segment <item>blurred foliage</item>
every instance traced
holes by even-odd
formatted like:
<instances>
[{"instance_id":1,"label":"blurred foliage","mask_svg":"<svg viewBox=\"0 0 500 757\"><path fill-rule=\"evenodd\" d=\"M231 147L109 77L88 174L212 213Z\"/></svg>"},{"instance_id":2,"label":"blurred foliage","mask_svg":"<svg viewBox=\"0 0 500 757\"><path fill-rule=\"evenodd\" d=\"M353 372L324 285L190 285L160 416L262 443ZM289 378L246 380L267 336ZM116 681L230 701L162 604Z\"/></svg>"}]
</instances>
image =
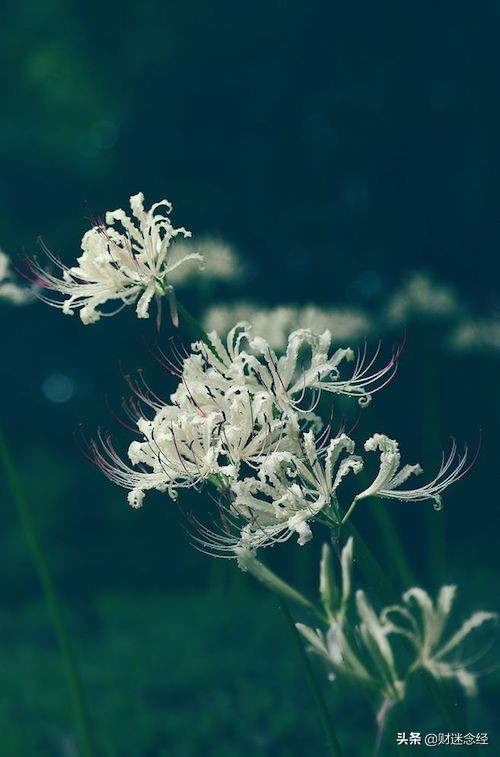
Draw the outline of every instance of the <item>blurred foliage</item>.
<instances>
[{"instance_id":1,"label":"blurred foliage","mask_svg":"<svg viewBox=\"0 0 500 757\"><path fill-rule=\"evenodd\" d=\"M497 3L422 5L305 2L273 3L104 3L52 0L11 4L3 9L0 33L2 116L0 123L0 245L17 261L22 251L35 252L37 234L68 263L75 258L90 215L126 205L130 194L143 190L149 203L166 196L174 202L174 220L198 234L218 234L238 247L252 277L243 287L216 286L205 293L219 303L244 293L272 306L279 301L378 306L409 268L424 266L455 286L474 308L498 309L499 64L500 9ZM121 373L144 367L150 382L166 398L174 385L149 354L172 333L166 323L160 335L128 311L90 328L39 304L22 309L0 307L2 420L58 585L67 603L100 628L74 627L102 738L108 755L302 754L320 738L309 701L284 650L266 605L212 603L212 596L181 601L182 594L219 585L221 568L191 548L176 507L161 495L152 495L141 512L127 508L124 495L87 462L81 449L98 426L111 429L123 450L131 436L112 419L127 388ZM482 428L482 451L473 472L447 494L443 513L433 513L431 505L380 504L392 515L419 579L429 590L446 581L459 581L463 607L492 609L498 564L498 508L495 500L499 410L497 357L455 357L443 352L436 326L411 324L398 376L362 415L358 439L379 430L400 439L405 460L420 461L431 475L451 432L474 446ZM32 604L41 594L16 518L0 479L3 510L0 599L13 615L2 624L5 680L1 715L2 755L72 754L67 699L49 632ZM280 571L315 589L315 545L301 552L291 545L270 557ZM369 502L357 515L360 530L373 540L383 562L385 553L373 506ZM352 724L353 705L334 702L350 739L363 736ZM48 389L61 374L72 390L60 404ZM199 292L185 302L197 313L206 305ZM477 709L471 726L483 731L484 713ZM183 509L199 506L186 494Z\"/></svg>"}]
</instances>

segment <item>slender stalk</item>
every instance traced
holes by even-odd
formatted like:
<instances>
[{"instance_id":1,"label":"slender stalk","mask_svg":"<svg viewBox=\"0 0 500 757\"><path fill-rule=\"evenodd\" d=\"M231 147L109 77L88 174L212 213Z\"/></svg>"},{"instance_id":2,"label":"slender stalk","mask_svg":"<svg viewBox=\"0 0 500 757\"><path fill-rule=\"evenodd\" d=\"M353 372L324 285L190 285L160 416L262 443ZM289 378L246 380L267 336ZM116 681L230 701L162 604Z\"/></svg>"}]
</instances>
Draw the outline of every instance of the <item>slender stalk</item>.
<instances>
[{"instance_id":1,"label":"slender stalk","mask_svg":"<svg viewBox=\"0 0 500 757\"><path fill-rule=\"evenodd\" d=\"M55 588L34 524L29 508L25 500L17 473L4 438L0 431L0 463L3 468L12 499L17 509L33 559L45 597L58 642L64 665L71 696L76 727L79 736L82 754L86 757L92 757L95 753L92 745L91 730L81 681L72 647Z\"/></svg>"},{"instance_id":2,"label":"slender stalk","mask_svg":"<svg viewBox=\"0 0 500 757\"><path fill-rule=\"evenodd\" d=\"M344 525L349 519L351 515L359 501L357 497L355 497L352 502L345 514L340 522L340 525Z\"/></svg>"},{"instance_id":3,"label":"slender stalk","mask_svg":"<svg viewBox=\"0 0 500 757\"><path fill-rule=\"evenodd\" d=\"M377 595L379 600L385 604L390 604L394 602L397 593L392 582L389 578L386 569L385 571L359 532L350 521L344 528L348 535L353 535L355 546L354 561L357 563L367 582Z\"/></svg>"},{"instance_id":4,"label":"slender stalk","mask_svg":"<svg viewBox=\"0 0 500 757\"><path fill-rule=\"evenodd\" d=\"M406 588L417 584L417 580L399 540L393 520L387 511L384 503L379 501L372 511L379 528L383 546L388 553L388 557L394 567L401 578Z\"/></svg>"},{"instance_id":5,"label":"slender stalk","mask_svg":"<svg viewBox=\"0 0 500 757\"><path fill-rule=\"evenodd\" d=\"M412 585L416 583L415 577L404 552L400 544L392 521L385 510L383 510L379 507L374 508L375 517L380 528L382 538L392 561L398 570L403 581L407 585ZM354 499L341 521L340 525L342 526L346 524L358 502L357 498ZM361 539L358 533L356 538ZM354 536L354 527L352 527L353 534ZM365 543L364 548L368 549Z\"/></svg>"},{"instance_id":6,"label":"slender stalk","mask_svg":"<svg viewBox=\"0 0 500 757\"><path fill-rule=\"evenodd\" d=\"M182 304L181 302L177 301L177 309L179 313L196 336L204 342L214 354L217 358L218 356L216 350L206 332L191 314Z\"/></svg>"},{"instance_id":7,"label":"slender stalk","mask_svg":"<svg viewBox=\"0 0 500 757\"><path fill-rule=\"evenodd\" d=\"M317 708L319 718L323 727L330 751L332 757L342 757L342 751L338 741L322 694L315 677L309 660L287 604L282 600L280 605L285 618L304 669L304 673Z\"/></svg>"},{"instance_id":8,"label":"slender stalk","mask_svg":"<svg viewBox=\"0 0 500 757\"><path fill-rule=\"evenodd\" d=\"M241 567L244 571L249 573L267 588L274 593L307 609L310 613L314 615L323 623L327 622L327 618L318 610L312 602L282 579L269 568L253 556L249 556L242 562L244 558L240 558Z\"/></svg>"}]
</instances>

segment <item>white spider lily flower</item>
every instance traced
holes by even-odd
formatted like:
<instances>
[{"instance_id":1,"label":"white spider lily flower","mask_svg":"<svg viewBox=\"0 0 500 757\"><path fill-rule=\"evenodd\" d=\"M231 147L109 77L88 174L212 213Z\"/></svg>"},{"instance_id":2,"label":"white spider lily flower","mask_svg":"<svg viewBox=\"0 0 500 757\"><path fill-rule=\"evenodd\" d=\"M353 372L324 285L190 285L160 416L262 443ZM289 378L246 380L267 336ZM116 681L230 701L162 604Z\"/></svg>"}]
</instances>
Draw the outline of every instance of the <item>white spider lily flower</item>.
<instances>
[{"instance_id":1,"label":"white spider lily flower","mask_svg":"<svg viewBox=\"0 0 500 757\"><path fill-rule=\"evenodd\" d=\"M213 414L207 417L181 416L174 419L164 417L164 422L159 429L154 423L141 419L138 424L147 441L133 441L129 448L128 455L132 465L139 466L139 470L130 467L116 454L109 438L100 438L100 446L94 443L92 447L93 459L108 477L123 488L129 489L128 500L133 507L141 507L146 490L155 489L162 492L167 491L171 499L176 499L178 488L195 487L212 475L232 475L232 467L218 464L221 451L218 429L219 419Z\"/></svg>"},{"instance_id":2,"label":"white spider lily flower","mask_svg":"<svg viewBox=\"0 0 500 757\"><path fill-rule=\"evenodd\" d=\"M312 432L307 432L300 438L295 451L275 451L262 461L256 477L235 481L230 486L235 498L231 505L231 512L246 522L237 538L239 546L252 550L288 540L294 534L298 534L298 545L304 545L312 538L309 522L323 511L332 522L339 522L338 508L336 504L336 491L345 475L350 471L359 472L363 461L351 454L355 443L344 434L331 440L326 449L318 450Z\"/></svg>"},{"instance_id":3,"label":"white spider lily flower","mask_svg":"<svg viewBox=\"0 0 500 757\"><path fill-rule=\"evenodd\" d=\"M282 435L282 421L278 418L274 419L269 409L267 398L253 397L242 388L231 387L225 396L212 390L202 399L197 388L192 386L181 407L172 404L159 409L152 421L140 418L137 425L143 436L143 441L134 441L129 448L129 457L132 464L145 466L152 470L149 474L152 482L147 488L158 488L157 483L172 496L178 487L194 487L213 476L219 477L223 480L235 478L240 464L244 462L256 467Z\"/></svg>"},{"instance_id":4,"label":"white spider lily flower","mask_svg":"<svg viewBox=\"0 0 500 757\"><path fill-rule=\"evenodd\" d=\"M450 452L447 458L443 455L438 473L434 479L421 487L413 489L402 489L398 488L412 475L418 475L422 473L420 464L399 466L401 459L398 442L382 434L375 434L365 442L365 451L372 451L380 450L380 467L377 476L369 487L356 496L349 512L357 501L372 496L397 499L404 501L421 501L429 499L434 500L435 509L441 509L441 493L449 486L459 480L467 473L474 461L468 464L468 450L466 446L462 454L458 454L456 444L453 440Z\"/></svg>"},{"instance_id":5,"label":"white spider lily flower","mask_svg":"<svg viewBox=\"0 0 500 757\"><path fill-rule=\"evenodd\" d=\"M169 247L177 235L188 237L192 234L183 227L174 228L169 217L173 207L166 199L156 203L148 210L144 210L144 195L139 193L130 197L131 218L121 209L106 213L106 225L99 222L85 234L82 240L82 254L77 260L78 266L67 267L44 247L46 253L52 262L62 272L62 278L46 271L35 261L30 264L35 283L41 288L67 298L62 302L57 298L41 295L41 299L70 315L77 309L84 324L96 323L103 315L112 315L127 305L136 303L137 318L148 318L151 301L155 296L158 300L164 295L168 296L173 323L177 325L178 321L173 288L169 280L170 273L188 261L193 260L203 263L202 255L192 252L177 259L174 263L170 262ZM112 312L105 312L100 307L110 301L118 301L123 303Z\"/></svg>"},{"instance_id":6,"label":"white spider lily flower","mask_svg":"<svg viewBox=\"0 0 500 757\"><path fill-rule=\"evenodd\" d=\"M33 294L29 288L20 286L14 281L14 277L11 268L10 258L0 249L0 299L14 305L22 305L30 303L34 299Z\"/></svg>"},{"instance_id":7,"label":"white spider lily flower","mask_svg":"<svg viewBox=\"0 0 500 757\"><path fill-rule=\"evenodd\" d=\"M299 395L295 398L289 397L282 387L277 388L269 371L265 360L260 360L253 350L251 342L251 332L249 324L243 322L237 324L228 334L224 343L216 332L210 332L208 336L213 349L209 348L204 342L196 342L191 346L195 355L184 360L182 372L183 378L189 385L209 380L210 384L225 387L229 385L244 386L254 394L262 394L267 396L279 415L285 412L289 421L297 426L299 419L318 425L320 421L313 411L316 403L316 397L309 398L305 403L305 392L302 386Z\"/></svg>"},{"instance_id":8,"label":"white spider lily flower","mask_svg":"<svg viewBox=\"0 0 500 757\"><path fill-rule=\"evenodd\" d=\"M326 331L317 336L307 329L300 329L290 333L285 354L279 357L261 336L250 338L250 347L263 357L263 362L253 361L252 366L264 384L273 394L280 404L293 403L294 398L303 394L306 389L315 388L322 379L328 379L339 376L339 364L344 360L351 361L355 357L352 349L337 349L332 356L328 356L331 340L330 332Z\"/></svg>"},{"instance_id":9,"label":"white spider lily flower","mask_svg":"<svg viewBox=\"0 0 500 757\"><path fill-rule=\"evenodd\" d=\"M222 510L222 530L211 530L198 522L199 537L194 537L199 547L213 555L231 558L250 553L254 554L256 550L286 541L295 534L299 545L305 545L312 537L310 522L320 515L331 523L339 523L338 506L336 502L336 490L344 476L351 470L357 473L361 468L361 462L356 456L349 454L353 448L353 442L344 434L332 440L328 445L313 452L314 441L311 431L298 438L285 432L281 443L276 449L259 462L254 477L227 479L227 492L228 500ZM341 454L348 455L339 460Z\"/></svg>"},{"instance_id":10,"label":"white spider lily flower","mask_svg":"<svg viewBox=\"0 0 500 757\"><path fill-rule=\"evenodd\" d=\"M223 535L203 530L202 546L234 556L234 545L255 549L288 539L294 532L302 546L312 537L309 521L320 516L335 526L341 522L336 493L343 478L351 471L356 474L362 469L363 460L354 453L354 442L343 433L327 442L328 426L316 439L312 431L322 427L321 420L313 413L314 405L304 402L304 385L319 385L325 376L332 376L340 362L350 355L349 350L341 349L329 356L330 337L327 331L319 337L304 329L290 335L287 353L278 359L260 338L252 339L248 325L242 322L232 329L224 343L214 331L209 336L211 346L201 341L192 344L192 354L177 352L173 362L162 353L165 366L181 380L167 405L152 395L146 386L133 388L139 400L153 409L153 418L148 421L136 407L134 419L143 438L129 445L129 458L132 465L141 466L139 481L133 473L127 484L127 473L122 467L117 475L121 484L132 491L128 501L142 502L145 490L154 488L174 494L178 487L198 486L208 479L226 493L230 500L224 504ZM98 462L107 474L114 455L104 447L103 456L109 463ZM301 349L306 351L306 367L302 372L298 366Z\"/></svg>"},{"instance_id":11,"label":"white spider lily flower","mask_svg":"<svg viewBox=\"0 0 500 757\"><path fill-rule=\"evenodd\" d=\"M356 398L362 406L370 401L372 394L383 388L395 375L400 349L394 351L389 363L380 369L370 373L380 351L380 343L372 359L368 359L366 343L357 356L354 369L350 377L346 379L341 378L339 366L342 362L354 360L355 354L351 348L338 348L330 355L330 349L332 340L330 331L326 330L320 335L313 334L310 329L299 329L290 334L285 355L278 357L261 336L250 340L250 346L264 357L265 366L255 367L262 381L274 394L278 401L293 404L295 396L302 397L307 389L329 392Z\"/></svg>"},{"instance_id":12,"label":"white spider lily flower","mask_svg":"<svg viewBox=\"0 0 500 757\"><path fill-rule=\"evenodd\" d=\"M207 346L202 342L193 345L193 349L202 353L209 364L216 370L233 379L244 380L246 384L254 384L268 391L278 406L287 412L302 410L305 397L310 397L308 412L313 412L322 391L358 398L360 405L368 404L373 393L380 390L393 376L396 370L399 350L395 351L387 366L370 373L380 351L380 344L372 358L368 360L366 345L358 355L350 378L341 378L339 365L354 360L355 354L351 348L341 348L331 351L331 335L328 330L319 335L314 334L308 329L298 329L289 335L286 353L279 357L263 337L252 337L250 324L241 321L229 333L225 344L214 331L207 335L214 347L213 354L208 354Z\"/></svg>"},{"instance_id":13,"label":"white spider lily flower","mask_svg":"<svg viewBox=\"0 0 500 757\"><path fill-rule=\"evenodd\" d=\"M291 437L287 432L288 418L279 412L267 392L230 380L214 368L197 353L184 359L180 384L171 397L169 403L165 404L149 390L141 374L136 383L129 379L129 384L139 402L151 408L154 414L151 420L144 417L134 401L130 404L131 416L143 438L130 444L128 455L133 466L141 466L140 476L126 464L119 464L117 474L113 474L114 453L107 442L103 444L101 455L95 459L110 478L131 491L129 501L134 504L143 500L144 490L159 489L175 497L177 488L194 487L209 479L222 483L236 478L241 465L245 464L249 469L258 467L275 448L291 449ZM176 366L171 362L172 372L177 371Z\"/></svg>"},{"instance_id":14,"label":"white spider lily flower","mask_svg":"<svg viewBox=\"0 0 500 757\"><path fill-rule=\"evenodd\" d=\"M437 679L455 679L463 688L466 694L470 696L477 694L476 680L478 676L469 669L472 660L463 660L463 654L459 656L460 647L473 631L487 622L498 621L497 613L481 611L475 613L454 633L446 641L443 637L445 627L451 612L457 589L455 585L446 585L441 588L435 603L423 589L416 587L411 588L403 594L404 605L397 605L385 608L381 616L384 622L389 622L393 632L407 637L415 649L416 657L411 669L424 668ZM449 660L450 652L455 654L455 660ZM472 661L478 658L477 653Z\"/></svg>"}]
</instances>

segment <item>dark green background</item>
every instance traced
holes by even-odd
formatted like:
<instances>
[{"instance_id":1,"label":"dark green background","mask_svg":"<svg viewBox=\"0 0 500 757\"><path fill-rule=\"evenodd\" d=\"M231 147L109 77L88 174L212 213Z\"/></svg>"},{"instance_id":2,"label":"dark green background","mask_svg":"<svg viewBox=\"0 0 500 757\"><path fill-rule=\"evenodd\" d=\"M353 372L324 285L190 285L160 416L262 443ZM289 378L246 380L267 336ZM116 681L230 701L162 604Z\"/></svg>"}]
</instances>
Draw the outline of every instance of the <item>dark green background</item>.
<instances>
[{"instance_id":1,"label":"dark green background","mask_svg":"<svg viewBox=\"0 0 500 757\"><path fill-rule=\"evenodd\" d=\"M472 311L498 312L500 73L499 59L500 7L499 3L250 3L84 3L50 1L13 4L1 12L0 244L15 260L35 250L38 235L69 264L76 258L89 215L127 205L129 195L143 190L148 204L165 196L175 203L174 221L198 234L217 233L238 247L252 274L243 287L212 290L211 303L248 295L267 305L283 302L361 305L374 311L409 269L424 268L456 286ZM166 398L174 384L161 374L147 350L157 341L153 323L137 322L131 309L91 327L39 304L23 309L0 307L2 421L71 626L103 755L324 755L324 743L277 605L229 566L197 554L189 544L177 508L164 496L152 494L141 512L128 509L124 496L84 459L80 443L100 426L110 430L124 450L130 438L110 413L127 389L119 372L141 367ZM460 582L460 614L495 607L498 564L498 355L455 357L444 351L437 324L411 323L398 377L362 414L358 441L379 430L399 438L405 459L433 471L451 433L474 446L482 429L482 454L468 478L446 494L444 511L434 515L430 503L388 506L420 582L431 591L446 581ZM64 680L39 587L13 505L4 488L0 548L1 648L0 755L71 755L73 729ZM343 741L354 754L370 754L372 718L352 691L325 689ZM272 556L276 565L314 597L316 546L306 547L299 557L294 546ZM490 731L495 682L493 675L480 683L484 693L469 715L468 731ZM75 387L75 396L64 405L47 402L41 387L52 373L66 374ZM356 522L392 573L370 503L365 502ZM412 729L447 730L425 700L415 711ZM185 302L198 314L206 303L194 295ZM160 341L171 333L165 323Z\"/></svg>"}]
</instances>

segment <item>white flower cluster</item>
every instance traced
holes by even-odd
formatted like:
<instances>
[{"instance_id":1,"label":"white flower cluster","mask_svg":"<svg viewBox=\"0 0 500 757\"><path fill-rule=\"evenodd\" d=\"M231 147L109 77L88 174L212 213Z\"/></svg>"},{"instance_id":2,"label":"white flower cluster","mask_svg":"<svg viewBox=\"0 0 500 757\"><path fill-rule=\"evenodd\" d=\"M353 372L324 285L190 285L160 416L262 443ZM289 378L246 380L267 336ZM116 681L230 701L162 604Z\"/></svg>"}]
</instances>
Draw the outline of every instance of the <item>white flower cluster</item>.
<instances>
[{"instance_id":1,"label":"white flower cluster","mask_svg":"<svg viewBox=\"0 0 500 757\"><path fill-rule=\"evenodd\" d=\"M149 211L144 209L144 195L140 193L130 197L132 218L120 209L106 213L106 225L98 221L82 238L83 254L77 259L78 265L69 268L43 247L51 262L62 272L62 278L48 272L36 261L31 262L30 267L34 281L40 289L45 289L68 298L63 301L46 296L40 298L70 315L78 308L83 324L95 323L104 315L112 315L127 305L135 303L138 318L148 318L150 305L153 297L160 298L166 294L169 299L173 323L177 324L177 314L173 289L168 277L174 270L191 260L203 263L203 257L195 252L188 252L171 263L169 249L172 242L179 234L188 238L191 233L182 227L174 228L169 217L173 207L166 199L154 204ZM121 305L112 312L103 312L100 307L110 301L121 301Z\"/></svg>"},{"instance_id":2,"label":"white flower cluster","mask_svg":"<svg viewBox=\"0 0 500 757\"><path fill-rule=\"evenodd\" d=\"M108 442L93 446L95 460L112 480L129 490L128 501L134 507L141 506L147 489L166 491L174 498L179 488L200 486L205 481L217 486L221 497L221 532L214 532L201 525L201 546L221 555L235 556L235 550L250 550L280 542L296 534L300 545L311 539L310 520L316 518L337 526L347 514L339 503L336 492L347 473L358 474L363 467L363 458L355 453L355 442L344 432L330 438L330 430L315 412L324 392L356 398L361 405L368 403L372 394L384 386L396 370L398 351L384 367L373 369L375 358L367 359L366 349L356 356L350 348L331 349L330 332L315 336L310 330L296 330L289 337L286 352L279 358L263 338L252 336L249 324L241 323L232 329L225 343L212 331L207 342L194 342L191 354L180 360L178 368L170 362L170 369L178 373L180 383L167 405L137 388L138 394L153 410L153 418L138 417L137 424L143 440L131 443L128 454L133 467L122 461ZM465 473L466 454L457 455L455 446L434 480L419 489L399 489L411 474L421 473L420 466L400 466L398 443L378 433L365 442L365 451L380 451L380 470L371 484L357 495L347 512L359 501L369 496L417 500L433 498L437 501L442 490ZM346 377L341 374L350 361L353 365Z\"/></svg>"},{"instance_id":3,"label":"white flower cluster","mask_svg":"<svg viewBox=\"0 0 500 757\"><path fill-rule=\"evenodd\" d=\"M14 305L22 305L27 304L33 300L33 295L30 289L18 285L15 281L10 265L10 259L4 252L0 250L0 299Z\"/></svg>"},{"instance_id":4,"label":"white flower cluster","mask_svg":"<svg viewBox=\"0 0 500 757\"><path fill-rule=\"evenodd\" d=\"M355 615L349 620L348 610L351 597L351 581L353 550L352 536L341 551L342 591L337 589L331 567L331 549L324 545L320 573L320 593L328 627L326 632L298 623L297 628L310 644L310 649L320 656L327 666L332 681L338 676L379 692L383 701L379 714L379 722L385 715L389 706L404 698L408 679L411 673L419 669L424 669L437 679L453 679L461 685L467 695L476 694L476 674L470 670L470 662L457 654L462 644L473 631L488 621L496 621L498 616L494 613L481 611L475 613L454 633L446 641L443 637L456 593L456 586L442 586L435 603L423 589L414 586L403 594L402 603L389 606L377 614L361 589L355 592ZM404 667L396 664L397 655L394 649L394 641L398 636L406 639L411 653ZM449 659L452 652L455 659Z\"/></svg>"}]
</instances>

